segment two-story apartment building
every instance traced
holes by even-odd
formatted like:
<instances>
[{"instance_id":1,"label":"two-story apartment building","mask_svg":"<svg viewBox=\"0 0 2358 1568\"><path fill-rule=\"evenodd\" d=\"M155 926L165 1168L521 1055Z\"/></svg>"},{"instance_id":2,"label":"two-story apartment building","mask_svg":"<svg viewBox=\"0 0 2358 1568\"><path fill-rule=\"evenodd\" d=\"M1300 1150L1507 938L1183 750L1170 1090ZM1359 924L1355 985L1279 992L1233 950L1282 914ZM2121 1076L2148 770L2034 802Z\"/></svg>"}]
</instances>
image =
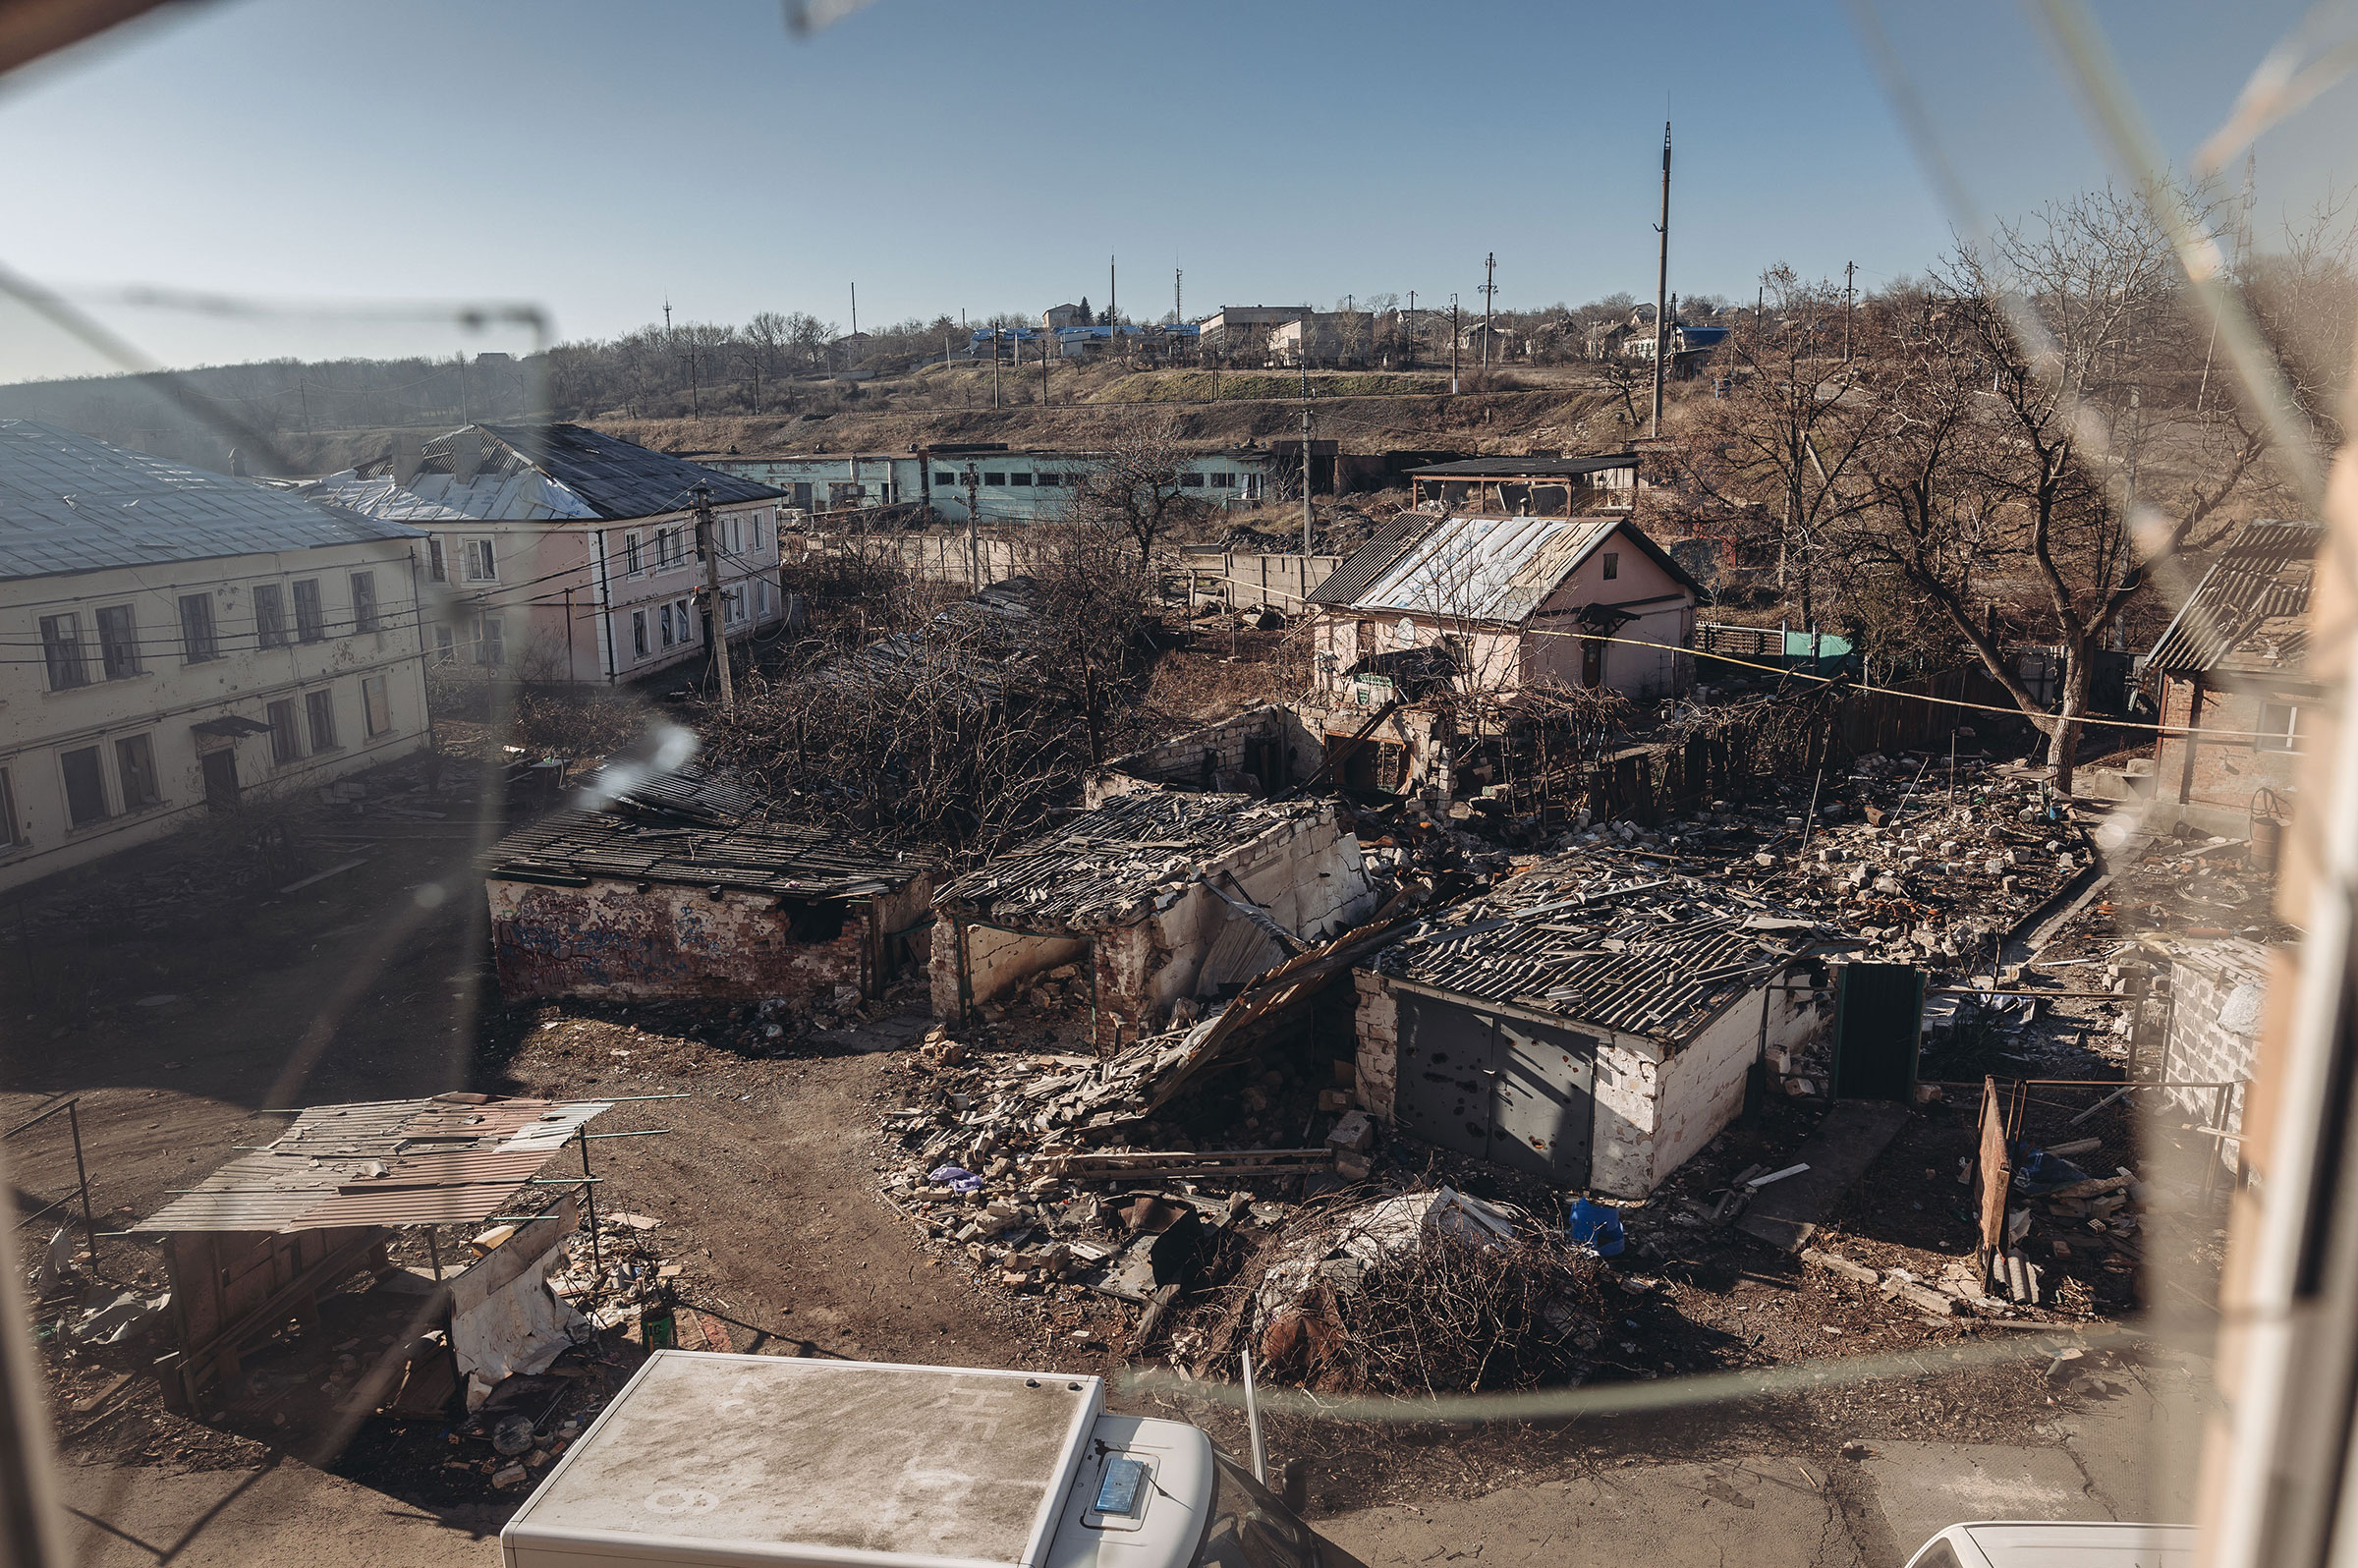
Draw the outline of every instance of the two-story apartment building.
<instances>
[{"instance_id":1,"label":"two-story apartment building","mask_svg":"<svg viewBox=\"0 0 2358 1568\"><path fill-rule=\"evenodd\" d=\"M228 809L254 793L307 788L418 750L427 738L415 529L368 519L238 477L207 473L30 420L0 420L0 637L10 651L0 662L0 889L13 886L164 835L206 807Z\"/></svg>"},{"instance_id":2,"label":"two-story apartment building","mask_svg":"<svg viewBox=\"0 0 2358 1568\"><path fill-rule=\"evenodd\" d=\"M695 510L701 492L711 511L721 585L719 613L729 638L742 638L779 621L784 609L778 581L777 489L577 425L472 424L407 451L398 442L384 457L303 486L304 492L373 518L413 526L426 533L424 576L445 590L443 610L427 627L428 655L439 663L539 681L608 684L635 681L709 655Z\"/></svg>"}]
</instances>

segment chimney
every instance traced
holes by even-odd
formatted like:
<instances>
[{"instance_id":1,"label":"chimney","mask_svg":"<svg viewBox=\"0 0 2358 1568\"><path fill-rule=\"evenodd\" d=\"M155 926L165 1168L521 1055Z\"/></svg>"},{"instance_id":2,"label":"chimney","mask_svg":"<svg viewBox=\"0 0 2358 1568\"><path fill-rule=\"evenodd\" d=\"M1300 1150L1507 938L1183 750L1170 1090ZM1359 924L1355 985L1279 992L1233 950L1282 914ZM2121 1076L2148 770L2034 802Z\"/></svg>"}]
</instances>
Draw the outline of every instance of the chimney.
<instances>
[{"instance_id":1,"label":"chimney","mask_svg":"<svg viewBox=\"0 0 2358 1568\"><path fill-rule=\"evenodd\" d=\"M416 434L403 432L394 434L390 456L390 468L391 477L397 486L408 487L415 479L420 470L421 461L421 441Z\"/></svg>"},{"instance_id":2,"label":"chimney","mask_svg":"<svg viewBox=\"0 0 2358 1568\"><path fill-rule=\"evenodd\" d=\"M482 466L482 436L477 428L470 427L447 436L445 443L454 481L461 484L471 483Z\"/></svg>"}]
</instances>

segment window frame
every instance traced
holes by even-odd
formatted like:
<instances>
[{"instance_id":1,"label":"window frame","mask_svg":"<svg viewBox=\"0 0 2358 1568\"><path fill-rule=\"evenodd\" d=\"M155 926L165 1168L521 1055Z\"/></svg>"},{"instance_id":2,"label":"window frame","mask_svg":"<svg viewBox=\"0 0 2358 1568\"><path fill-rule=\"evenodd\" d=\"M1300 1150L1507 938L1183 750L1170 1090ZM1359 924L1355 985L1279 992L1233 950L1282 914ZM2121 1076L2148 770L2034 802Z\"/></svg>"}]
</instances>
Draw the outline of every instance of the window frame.
<instances>
[{"instance_id":1,"label":"window frame","mask_svg":"<svg viewBox=\"0 0 2358 1568\"><path fill-rule=\"evenodd\" d=\"M496 554L493 548L494 535L468 535L461 538L463 579L466 583L497 585L499 581Z\"/></svg>"},{"instance_id":2,"label":"window frame","mask_svg":"<svg viewBox=\"0 0 2358 1568\"><path fill-rule=\"evenodd\" d=\"M389 682L387 676L382 673L364 677L361 682L364 727L365 737L372 740L392 732L393 726L390 712Z\"/></svg>"},{"instance_id":3,"label":"window frame","mask_svg":"<svg viewBox=\"0 0 2358 1568\"><path fill-rule=\"evenodd\" d=\"M81 635L79 612L70 611L38 618L45 671L51 693L82 689L91 684L88 665Z\"/></svg>"},{"instance_id":4,"label":"window frame","mask_svg":"<svg viewBox=\"0 0 2358 1568\"><path fill-rule=\"evenodd\" d=\"M1620 556L1620 552L1616 550L1600 552L1600 581L1617 581Z\"/></svg>"},{"instance_id":5,"label":"window frame","mask_svg":"<svg viewBox=\"0 0 2358 1568\"><path fill-rule=\"evenodd\" d=\"M436 662L447 664L457 662L455 629L447 622L435 624L433 656Z\"/></svg>"},{"instance_id":6,"label":"window frame","mask_svg":"<svg viewBox=\"0 0 2358 1568\"><path fill-rule=\"evenodd\" d=\"M354 635L376 634L382 631L380 606L376 595L373 570L361 570L350 573L348 585L352 598Z\"/></svg>"},{"instance_id":7,"label":"window frame","mask_svg":"<svg viewBox=\"0 0 2358 1568\"><path fill-rule=\"evenodd\" d=\"M473 617L471 631L472 662L487 669L504 667L504 624L500 616L484 613Z\"/></svg>"},{"instance_id":8,"label":"window frame","mask_svg":"<svg viewBox=\"0 0 2358 1568\"><path fill-rule=\"evenodd\" d=\"M634 654L635 659L644 660L649 656L648 625L646 611L639 610L632 613L632 623Z\"/></svg>"},{"instance_id":9,"label":"window frame","mask_svg":"<svg viewBox=\"0 0 2358 1568\"><path fill-rule=\"evenodd\" d=\"M214 613L213 594L209 591L178 595L184 665L214 661L220 657L217 625ZM192 608L197 612L196 618L201 622L201 627L192 627Z\"/></svg>"},{"instance_id":10,"label":"window frame","mask_svg":"<svg viewBox=\"0 0 2358 1568\"><path fill-rule=\"evenodd\" d=\"M84 745L60 749L57 756L67 813L69 831L83 831L111 819L115 813L110 808L106 789L104 746L97 741ZM96 810L94 814L84 816L78 812L75 802L76 784L73 768L74 758L89 757L88 781L96 790Z\"/></svg>"},{"instance_id":11,"label":"window frame","mask_svg":"<svg viewBox=\"0 0 2358 1568\"><path fill-rule=\"evenodd\" d=\"M2304 753L2307 736L2300 726L2302 703L2263 700L2254 746L2255 752L2298 756ZM2279 714L2283 717L2280 730L2276 721Z\"/></svg>"},{"instance_id":12,"label":"window frame","mask_svg":"<svg viewBox=\"0 0 2358 1568\"><path fill-rule=\"evenodd\" d=\"M155 763L151 735L144 732L116 738L113 744L119 800L124 814L159 807L164 804ZM135 794L135 779L143 793ZM136 768L133 762L135 753L138 758Z\"/></svg>"},{"instance_id":13,"label":"window frame","mask_svg":"<svg viewBox=\"0 0 2358 1568\"><path fill-rule=\"evenodd\" d=\"M291 698L270 700L265 706L265 719L268 725L272 766L283 768L297 764L303 759L301 722L297 701Z\"/></svg>"},{"instance_id":14,"label":"window frame","mask_svg":"<svg viewBox=\"0 0 2358 1568\"><path fill-rule=\"evenodd\" d=\"M126 602L94 607L93 618L98 646L101 678L107 681L127 679L145 673L140 655L138 624L135 605ZM110 633L109 618L114 619L118 635Z\"/></svg>"},{"instance_id":15,"label":"window frame","mask_svg":"<svg viewBox=\"0 0 2358 1568\"><path fill-rule=\"evenodd\" d=\"M265 649L292 646L291 629L288 623L286 596L282 586L276 583L262 584L256 583L253 591L257 646ZM264 615L265 604L269 607L269 616Z\"/></svg>"},{"instance_id":16,"label":"window frame","mask_svg":"<svg viewBox=\"0 0 2358 1568\"><path fill-rule=\"evenodd\" d=\"M431 581L445 583L449 582L446 550L443 538L437 534L427 538L428 572Z\"/></svg>"},{"instance_id":17,"label":"window frame","mask_svg":"<svg viewBox=\"0 0 2358 1568\"><path fill-rule=\"evenodd\" d=\"M23 827L18 810L11 767L0 764L0 853L14 852L30 846L30 836Z\"/></svg>"},{"instance_id":18,"label":"window frame","mask_svg":"<svg viewBox=\"0 0 2358 1568\"><path fill-rule=\"evenodd\" d=\"M292 598L295 615L295 641L305 645L326 641L326 626L323 597L318 578L297 579L292 584Z\"/></svg>"},{"instance_id":19,"label":"window frame","mask_svg":"<svg viewBox=\"0 0 2358 1568\"><path fill-rule=\"evenodd\" d=\"M646 572L642 536L636 532L626 532L623 536L623 552L626 577L641 577Z\"/></svg>"},{"instance_id":20,"label":"window frame","mask_svg":"<svg viewBox=\"0 0 2358 1568\"><path fill-rule=\"evenodd\" d=\"M305 736L309 756L341 750L332 688L322 687L304 692Z\"/></svg>"}]
</instances>

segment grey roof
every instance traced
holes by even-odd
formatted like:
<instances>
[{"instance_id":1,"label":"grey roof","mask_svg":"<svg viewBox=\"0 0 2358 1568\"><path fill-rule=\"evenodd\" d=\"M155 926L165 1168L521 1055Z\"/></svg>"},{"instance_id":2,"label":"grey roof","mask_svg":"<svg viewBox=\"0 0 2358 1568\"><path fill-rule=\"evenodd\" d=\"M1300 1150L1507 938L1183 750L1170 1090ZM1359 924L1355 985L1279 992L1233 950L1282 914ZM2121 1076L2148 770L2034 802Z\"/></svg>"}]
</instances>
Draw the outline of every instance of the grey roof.
<instances>
[{"instance_id":1,"label":"grey roof","mask_svg":"<svg viewBox=\"0 0 2358 1568\"><path fill-rule=\"evenodd\" d=\"M1567 459L1528 458L1484 458L1432 465L1408 471L1411 478L1472 477L1573 476L1619 469L1635 469L1641 461L1635 452Z\"/></svg>"},{"instance_id":2,"label":"grey roof","mask_svg":"<svg viewBox=\"0 0 2358 1568\"><path fill-rule=\"evenodd\" d=\"M415 522L625 520L681 512L693 505L693 489L702 482L715 505L777 499L780 490L576 424L483 424L465 426L423 444L419 472L405 484L394 481L390 455L317 482L313 491L373 517Z\"/></svg>"},{"instance_id":3,"label":"grey roof","mask_svg":"<svg viewBox=\"0 0 2358 1568\"><path fill-rule=\"evenodd\" d=\"M330 506L244 478L218 475L28 420L0 420L0 579L20 579L424 536L419 531Z\"/></svg>"},{"instance_id":4,"label":"grey roof","mask_svg":"<svg viewBox=\"0 0 2358 1568\"><path fill-rule=\"evenodd\" d=\"M1442 913L1376 956L1371 969L1453 995L1504 1004L1677 1044L1817 939L1832 935L1808 920L1734 906L1723 892L1691 878L1666 876L1636 879L1576 850L1523 869L1478 899Z\"/></svg>"},{"instance_id":5,"label":"grey roof","mask_svg":"<svg viewBox=\"0 0 2358 1568\"><path fill-rule=\"evenodd\" d=\"M2156 644L2148 659L2149 667L2185 672L2222 668L2298 670L2306 664L2308 613L2315 559L2324 532L2315 522L2257 520L2247 525L2224 548Z\"/></svg>"},{"instance_id":6,"label":"grey roof","mask_svg":"<svg viewBox=\"0 0 2358 1568\"><path fill-rule=\"evenodd\" d=\"M1381 534L1344 563L1312 596L1316 602L1362 611L1448 616L1513 626L1529 618L1564 579L1608 538L1620 532L1692 592L1693 579L1623 517L1605 515L1558 518L1473 516L1434 517L1419 513L1425 526L1402 545Z\"/></svg>"},{"instance_id":7,"label":"grey roof","mask_svg":"<svg viewBox=\"0 0 2358 1568\"><path fill-rule=\"evenodd\" d=\"M1382 528L1321 582L1308 597L1311 602L1341 605L1350 603L1438 521L1433 516L1404 511Z\"/></svg>"}]
</instances>

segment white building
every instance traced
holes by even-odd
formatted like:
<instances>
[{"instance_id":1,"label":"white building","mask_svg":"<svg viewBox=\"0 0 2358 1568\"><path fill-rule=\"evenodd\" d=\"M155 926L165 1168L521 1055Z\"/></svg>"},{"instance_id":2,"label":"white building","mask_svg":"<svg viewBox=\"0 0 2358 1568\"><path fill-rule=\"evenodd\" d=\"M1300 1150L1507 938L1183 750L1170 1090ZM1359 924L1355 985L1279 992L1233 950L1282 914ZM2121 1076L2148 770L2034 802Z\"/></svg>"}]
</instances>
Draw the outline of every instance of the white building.
<instances>
[{"instance_id":1,"label":"white building","mask_svg":"<svg viewBox=\"0 0 2358 1568\"><path fill-rule=\"evenodd\" d=\"M426 532L425 577L447 588L447 608L428 628L428 649L436 661L506 671L528 680L605 684L632 681L709 656L694 508L701 485L712 511L721 584L721 614L730 637L743 638L781 619L775 489L578 425L473 424L405 452L399 442L385 457L304 486L304 492L380 520L415 526Z\"/></svg>"},{"instance_id":2,"label":"white building","mask_svg":"<svg viewBox=\"0 0 2358 1568\"><path fill-rule=\"evenodd\" d=\"M29 420L0 420L0 620L11 654L0 666L0 889L162 836L206 805L225 809L252 795L311 786L418 751L427 738L414 530L358 516L243 479L206 473Z\"/></svg>"}]
</instances>

